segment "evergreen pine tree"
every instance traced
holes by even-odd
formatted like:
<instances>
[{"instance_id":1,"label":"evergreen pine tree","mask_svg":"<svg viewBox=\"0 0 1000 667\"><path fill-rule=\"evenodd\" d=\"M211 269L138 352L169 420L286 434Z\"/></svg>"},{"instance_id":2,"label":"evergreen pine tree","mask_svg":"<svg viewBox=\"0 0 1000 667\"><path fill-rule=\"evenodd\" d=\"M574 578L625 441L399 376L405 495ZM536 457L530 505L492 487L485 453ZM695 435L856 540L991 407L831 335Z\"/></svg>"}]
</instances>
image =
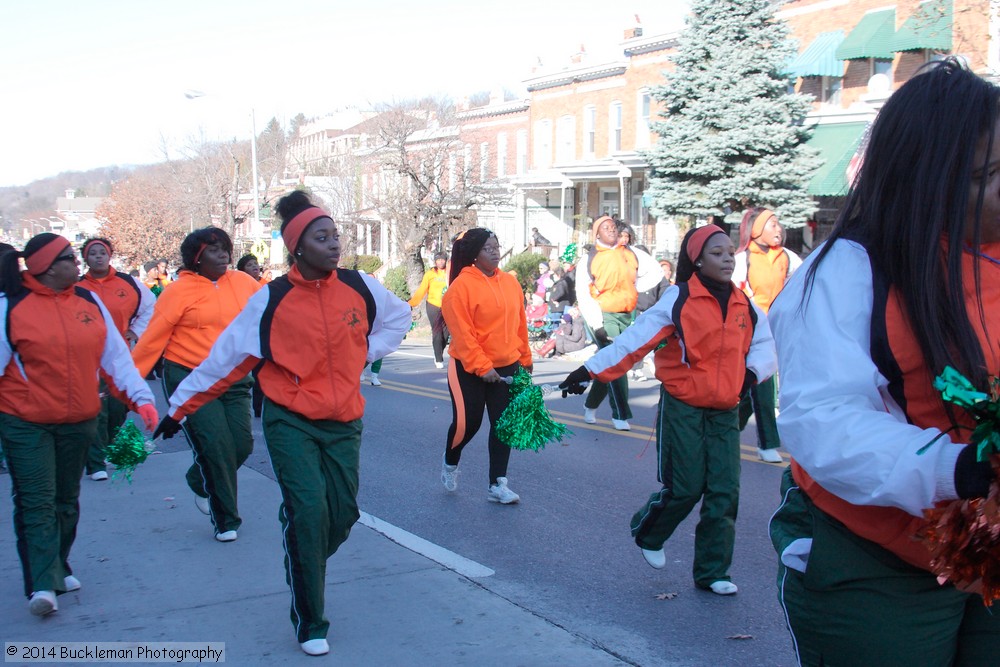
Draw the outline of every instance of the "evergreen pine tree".
<instances>
[{"instance_id":1,"label":"evergreen pine tree","mask_svg":"<svg viewBox=\"0 0 1000 667\"><path fill-rule=\"evenodd\" d=\"M674 71L665 73L665 83L652 89L651 96L662 104L661 119L651 125L660 138L645 155L651 167L650 187L651 207L658 214L700 216L742 210L756 205L774 207L786 226L801 226L816 208L806 191L807 183L821 162L814 150L803 145L812 132L802 124L811 106L811 97L789 92L789 77L784 70L796 52L787 25L775 18L771 0L692 0L686 28L681 36Z\"/></svg>"}]
</instances>

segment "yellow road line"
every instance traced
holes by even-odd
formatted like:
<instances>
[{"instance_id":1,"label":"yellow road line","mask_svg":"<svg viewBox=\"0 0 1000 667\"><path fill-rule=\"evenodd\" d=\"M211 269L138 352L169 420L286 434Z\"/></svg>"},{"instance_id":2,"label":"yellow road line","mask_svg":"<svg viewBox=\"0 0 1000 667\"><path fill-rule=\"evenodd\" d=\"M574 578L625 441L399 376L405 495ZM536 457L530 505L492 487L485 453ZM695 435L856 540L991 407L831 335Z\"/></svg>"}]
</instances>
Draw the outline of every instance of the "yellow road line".
<instances>
[{"instance_id":1,"label":"yellow road line","mask_svg":"<svg viewBox=\"0 0 1000 667\"><path fill-rule=\"evenodd\" d=\"M581 416L575 413L570 413L549 409L550 414L562 421L572 428L580 428L638 440L649 441L655 432L653 428L640 425L631 425L632 431L619 431L610 427L596 424L589 424L583 421ZM441 400L450 401L450 392L428 387L423 387L391 380L382 380L382 388L394 391ZM757 449L755 445L741 443L741 450L748 453L741 453L741 459L771 466L782 466L787 464L787 458L780 463L770 463L762 461L756 453Z\"/></svg>"}]
</instances>

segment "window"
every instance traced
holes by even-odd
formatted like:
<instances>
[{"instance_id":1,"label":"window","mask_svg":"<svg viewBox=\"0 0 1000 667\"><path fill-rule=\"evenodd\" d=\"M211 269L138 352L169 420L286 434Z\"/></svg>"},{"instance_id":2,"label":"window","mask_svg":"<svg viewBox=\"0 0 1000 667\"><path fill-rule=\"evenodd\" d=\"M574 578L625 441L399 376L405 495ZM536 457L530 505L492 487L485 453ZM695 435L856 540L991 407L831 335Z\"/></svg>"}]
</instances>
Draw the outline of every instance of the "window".
<instances>
[{"instance_id":1,"label":"window","mask_svg":"<svg viewBox=\"0 0 1000 667\"><path fill-rule=\"evenodd\" d=\"M464 161L463 168L463 181L467 183L471 180L472 168L472 148L471 144L465 144L463 154Z\"/></svg>"},{"instance_id":2,"label":"window","mask_svg":"<svg viewBox=\"0 0 1000 667\"><path fill-rule=\"evenodd\" d=\"M823 76L821 79L821 97L820 101L825 104L834 105L839 105L843 80L842 77L837 77Z\"/></svg>"},{"instance_id":3,"label":"window","mask_svg":"<svg viewBox=\"0 0 1000 667\"><path fill-rule=\"evenodd\" d=\"M488 178L489 148L489 144L485 142L480 144L480 158L479 183L485 183Z\"/></svg>"},{"instance_id":4,"label":"window","mask_svg":"<svg viewBox=\"0 0 1000 667\"><path fill-rule=\"evenodd\" d=\"M496 174L498 178L502 178L506 176L507 146L507 134L502 132L497 134L497 165Z\"/></svg>"},{"instance_id":5,"label":"window","mask_svg":"<svg viewBox=\"0 0 1000 667\"><path fill-rule=\"evenodd\" d=\"M457 184L457 155L455 151L451 151L449 154L448 165L448 177L449 189L454 189Z\"/></svg>"},{"instance_id":6,"label":"window","mask_svg":"<svg viewBox=\"0 0 1000 667\"><path fill-rule=\"evenodd\" d=\"M556 162L561 163L570 162L575 160L575 117L569 115L559 118L556 129Z\"/></svg>"},{"instance_id":7,"label":"window","mask_svg":"<svg viewBox=\"0 0 1000 667\"><path fill-rule=\"evenodd\" d=\"M622 103L617 101L612 103L609 108L609 143L608 148L609 152L616 152L621 150L622 130Z\"/></svg>"},{"instance_id":8,"label":"window","mask_svg":"<svg viewBox=\"0 0 1000 667\"><path fill-rule=\"evenodd\" d=\"M892 82L892 69L893 61L890 59L879 59L874 58L870 59L871 67L870 77L879 74L885 74Z\"/></svg>"},{"instance_id":9,"label":"window","mask_svg":"<svg viewBox=\"0 0 1000 667\"><path fill-rule=\"evenodd\" d=\"M545 119L537 122L535 126L534 151L534 158L533 163L536 168L548 168L552 162L552 121Z\"/></svg>"},{"instance_id":10,"label":"window","mask_svg":"<svg viewBox=\"0 0 1000 667\"><path fill-rule=\"evenodd\" d=\"M643 148L648 147L650 143L650 124L651 96L647 90L640 90L638 94L637 105L638 112L636 118L636 147Z\"/></svg>"},{"instance_id":11,"label":"window","mask_svg":"<svg viewBox=\"0 0 1000 667\"><path fill-rule=\"evenodd\" d=\"M596 107L591 105L585 106L583 112L584 156L591 159L595 156L596 140Z\"/></svg>"},{"instance_id":12,"label":"window","mask_svg":"<svg viewBox=\"0 0 1000 667\"><path fill-rule=\"evenodd\" d=\"M528 138L526 130L518 130L516 134L516 174L525 174L528 170Z\"/></svg>"}]
</instances>

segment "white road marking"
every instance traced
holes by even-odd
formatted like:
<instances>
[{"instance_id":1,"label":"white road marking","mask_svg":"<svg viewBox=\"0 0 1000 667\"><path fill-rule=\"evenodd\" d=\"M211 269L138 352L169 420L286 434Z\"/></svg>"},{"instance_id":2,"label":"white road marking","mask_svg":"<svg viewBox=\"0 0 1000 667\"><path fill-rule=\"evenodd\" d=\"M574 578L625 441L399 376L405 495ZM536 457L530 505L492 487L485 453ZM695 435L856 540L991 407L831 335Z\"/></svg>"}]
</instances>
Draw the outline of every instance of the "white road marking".
<instances>
[{"instance_id":1,"label":"white road marking","mask_svg":"<svg viewBox=\"0 0 1000 667\"><path fill-rule=\"evenodd\" d=\"M362 511L360 515L359 522L381 534L398 544L442 565L447 568L469 578L479 578L491 576L495 574L494 570L426 540L405 530Z\"/></svg>"}]
</instances>

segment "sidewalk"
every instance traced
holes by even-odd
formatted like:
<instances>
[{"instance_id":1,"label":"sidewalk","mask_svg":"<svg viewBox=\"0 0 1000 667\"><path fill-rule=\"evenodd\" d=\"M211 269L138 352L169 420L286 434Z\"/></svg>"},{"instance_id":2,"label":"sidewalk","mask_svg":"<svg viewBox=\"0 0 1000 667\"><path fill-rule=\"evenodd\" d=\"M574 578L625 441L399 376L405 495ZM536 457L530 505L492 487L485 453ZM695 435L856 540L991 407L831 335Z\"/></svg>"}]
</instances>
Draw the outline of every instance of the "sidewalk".
<instances>
[{"instance_id":1,"label":"sidewalk","mask_svg":"<svg viewBox=\"0 0 1000 667\"><path fill-rule=\"evenodd\" d=\"M583 666L624 664L607 652L492 593L466 578L358 523L346 544L328 562L326 613L331 623L329 655L313 659L299 651L289 619L290 592L284 581L283 556L277 511L281 497L276 482L244 466L239 474L242 525L237 542L222 544L214 540L209 520L197 510L183 477L192 457L186 452L154 455L138 469L131 486L123 480L97 483L82 479L80 526L70 561L84 588L59 597L59 611L43 619L29 615L11 523L10 476L0 473L0 640L7 642L225 642L228 665L315 664L324 660L343 665L566 665Z\"/></svg>"}]
</instances>

